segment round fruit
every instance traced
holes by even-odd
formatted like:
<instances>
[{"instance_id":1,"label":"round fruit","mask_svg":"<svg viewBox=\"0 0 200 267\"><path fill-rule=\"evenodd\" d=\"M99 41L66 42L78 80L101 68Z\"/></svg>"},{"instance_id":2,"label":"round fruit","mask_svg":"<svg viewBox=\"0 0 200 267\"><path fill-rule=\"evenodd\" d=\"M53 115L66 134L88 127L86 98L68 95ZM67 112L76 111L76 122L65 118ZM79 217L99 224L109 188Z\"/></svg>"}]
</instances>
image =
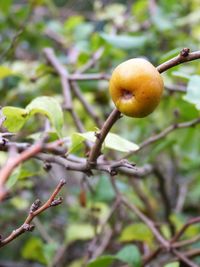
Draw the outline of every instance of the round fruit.
<instances>
[{"instance_id":1,"label":"round fruit","mask_svg":"<svg viewBox=\"0 0 200 267\"><path fill-rule=\"evenodd\" d=\"M135 58L126 61L117 66L113 72L110 81L109 89L111 97L117 109L122 113L128 116L132 117L141 118L146 116L150 114L156 108L160 101L162 94L164 85L162 78L160 74L157 70L151 63L144 59L140 58Z\"/></svg>"}]
</instances>

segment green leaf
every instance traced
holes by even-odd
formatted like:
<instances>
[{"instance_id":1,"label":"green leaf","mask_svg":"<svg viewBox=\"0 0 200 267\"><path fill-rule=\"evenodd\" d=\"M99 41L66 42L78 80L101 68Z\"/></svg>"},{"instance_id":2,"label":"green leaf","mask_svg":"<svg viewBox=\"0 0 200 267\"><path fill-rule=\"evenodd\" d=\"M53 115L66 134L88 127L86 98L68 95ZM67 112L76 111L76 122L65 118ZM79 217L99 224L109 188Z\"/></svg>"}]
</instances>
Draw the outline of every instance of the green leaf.
<instances>
[{"instance_id":1,"label":"green leaf","mask_svg":"<svg viewBox=\"0 0 200 267\"><path fill-rule=\"evenodd\" d=\"M114 191L111 183L107 176L103 175L104 176L101 176L96 187L95 194L95 200L100 201L110 201L115 198L115 193Z\"/></svg>"},{"instance_id":2,"label":"green leaf","mask_svg":"<svg viewBox=\"0 0 200 267\"><path fill-rule=\"evenodd\" d=\"M134 223L136 224L132 224L123 229L122 234L121 232L120 238L119 238L121 242L137 241L141 241L146 242L150 245L152 244L154 238L152 233L148 227L143 223Z\"/></svg>"},{"instance_id":3,"label":"green leaf","mask_svg":"<svg viewBox=\"0 0 200 267\"><path fill-rule=\"evenodd\" d=\"M133 245L128 245L123 248L117 253L116 258L120 260L129 264L130 266L135 267L140 267L141 265L141 255L137 247Z\"/></svg>"},{"instance_id":4,"label":"green leaf","mask_svg":"<svg viewBox=\"0 0 200 267\"><path fill-rule=\"evenodd\" d=\"M67 229L67 242L71 242L75 240L87 240L93 238L95 234L94 227L90 224L83 224L85 223L80 224L72 223L74 224L70 224Z\"/></svg>"},{"instance_id":5,"label":"green leaf","mask_svg":"<svg viewBox=\"0 0 200 267\"><path fill-rule=\"evenodd\" d=\"M0 66L0 79L2 79L7 78L7 77L15 74L11 69L5 66ZM6 2L4 1L0 1L1 2Z\"/></svg>"},{"instance_id":6,"label":"green leaf","mask_svg":"<svg viewBox=\"0 0 200 267\"><path fill-rule=\"evenodd\" d=\"M189 80L191 76L183 72L179 71L174 71L172 72L173 76L180 78L186 81L188 81Z\"/></svg>"},{"instance_id":7,"label":"green leaf","mask_svg":"<svg viewBox=\"0 0 200 267\"><path fill-rule=\"evenodd\" d=\"M138 48L144 45L148 39L147 36L138 36L120 35L115 35L107 34L102 32L100 35L104 40L113 46L118 48L127 50L131 49Z\"/></svg>"},{"instance_id":8,"label":"green leaf","mask_svg":"<svg viewBox=\"0 0 200 267\"><path fill-rule=\"evenodd\" d=\"M9 12L11 4L12 4L13 0L8 0L4 1L0 1L0 11L4 13L5 14L7 14Z\"/></svg>"},{"instance_id":9,"label":"green leaf","mask_svg":"<svg viewBox=\"0 0 200 267\"><path fill-rule=\"evenodd\" d=\"M71 137L71 144L69 149L67 153L67 154L74 153L79 149L86 138L82 136L78 133L73 133Z\"/></svg>"},{"instance_id":10,"label":"green leaf","mask_svg":"<svg viewBox=\"0 0 200 267\"><path fill-rule=\"evenodd\" d=\"M161 31L164 31L172 29L173 26L174 28L174 24L172 22L170 17L166 16L166 14L161 11L163 10L159 9L158 10L154 16L152 16L152 20L157 29Z\"/></svg>"},{"instance_id":11,"label":"green leaf","mask_svg":"<svg viewBox=\"0 0 200 267\"><path fill-rule=\"evenodd\" d=\"M51 121L52 125L60 135L63 124L63 113L61 107L57 101L56 102L55 98L46 96L42 96L34 99L26 108L26 109L30 114L31 115L35 115L33 114L40 113L46 115L49 119Z\"/></svg>"},{"instance_id":12,"label":"green leaf","mask_svg":"<svg viewBox=\"0 0 200 267\"><path fill-rule=\"evenodd\" d=\"M10 176L6 184L6 186L10 189L19 179L23 179L36 175L38 175L41 170L36 163L32 160L31 161L27 161L25 162L21 165L14 169L14 170Z\"/></svg>"},{"instance_id":13,"label":"green leaf","mask_svg":"<svg viewBox=\"0 0 200 267\"><path fill-rule=\"evenodd\" d=\"M17 166L19 167L15 168L11 175L10 175L8 180L6 184L7 188L10 189L17 181L19 177L21 170L21 166Z\"/></svg>"},{"instance_id":14,"label":"green leaf","mask_svg":"<svg viewBox=\"0 0 200 267\"><path fill-rule=\"evenodd\" d=\"M195 75L190 78L187 88L187 92L183 97L183 99L190 103L194 104L199 111L200 109L200 91L199 87L200 81L200 75Z\"/></svg>"},{"instance_id":15,"label":"green leaf","mask_svg":"<svg viewBox=\"0 0 200 267\"><path fill-rule=\"evenodd\" d=\"M128 245L123 248L115 255L107 255L99 257L88 264L87 267L109 267L115 260L119 260L128 264L129 266L134 267L140 267L141 265L141 256L139 251L137 247L133 245Z\"/></svg>"},{"instance_id":16,"label":"green leaf","mask_svg":"<svg viewBox=\"0 0 200 267\"><path fill-rule=\"evenodd\" d=\"M6 119L3 124L3 126L7 128L8 131L13 132L18 132L23 126L27 120L29 115L27 111L25 109L14 107L7 106L2 109L2 112Z\"/></svg>"},{"instance_id":17,"label":"green leaf","mask_svg":"<svg viewBox=\"0 0 200 267\"><path fill-rule=\"evenodd\" d=\"M180 263L178 262L171 262L173 263L169 263L165 265L163 266L165 267L179 267L180 265Z\"/></svg>"},{"instance_id":18,"label":"green leaf","mask_svg":"<svg viewBox=\"0 0 200 267\"><path fill-rule=\"evenodd\" d=\"M108 133L108 134L105 139L104 143L104 147L116 150L122 152L129 153L127 152L135 151L139 149L139 146L123 138L116 134L112 133ZM91 132L81 133L76 133L79 135L92 142L95 142L96 138L95 136L95 132L89 131Z\"/></svg>"},{"instance_id":19,"label":"green leaf","mask_svg":"<svg viewBox=\"0 0 200 267\"><path fill-rule=\"evenodd\" d=\"M52 263L52 261L56 251L57 251L58 247L58 244L55 242L50 242L52 243L48 243L43 246L43 250L44 256L47 262L48 263Z\"/></svg>"},{"instance_id":20,"label":"green leaf","mask_svg":"<svg viewBox=\"0 0 200 267\"><path fill-rule=\"evenodd\" d=\"M91 262L86 266L88 267L108 267L112 264L115 259L115 256L109 255L105 255L107 256L102 256Z\"/></svg>"},{"instance_id":21,"label":"green leaf","mask_svg":"<svg viewBox=\"0 0 200 267\"><path fill-rule=\"evenodd\" d=\"M116 134L112 133L108 133L108 134L105 140L105 147L119 151L123 152L127 152L135 151L139 149L139 146L134 143L131 142L127 140Z\"/></svg>"},{"instance_id":22,"label":"green leaf","mask_svg":"<svg viewBox=\"0 0 200 267\"><path fill-rule=\"evenodd\" d=\"M33 237L29 239L28 240L23 247L22 253L22 257L27 260L31 260L45 264L46 262L46 260L44 256L43 249L44 244L43 243L40 238Z\"/></svg>"}]
</instances>

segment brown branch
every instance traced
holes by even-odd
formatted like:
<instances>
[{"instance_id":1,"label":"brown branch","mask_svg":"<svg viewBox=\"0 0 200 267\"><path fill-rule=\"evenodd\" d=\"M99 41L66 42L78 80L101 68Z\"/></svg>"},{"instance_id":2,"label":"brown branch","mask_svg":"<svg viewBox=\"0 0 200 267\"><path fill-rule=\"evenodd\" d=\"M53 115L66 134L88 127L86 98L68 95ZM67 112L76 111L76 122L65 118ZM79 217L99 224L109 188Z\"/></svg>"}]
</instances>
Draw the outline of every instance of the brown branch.
<instances>
[{"instance_id":1,"label":"brown branch","mask_svg":"<svg viewBox=\"0 0 200 267\"><path fill-rule=\"evenodd\" d=\"M185 254L175 249L172 249L171 251L176 257L177 255L177 259L178 257L182 262L186 263L188 267L196 267L200 266L196 264L189 259L188 258Z\"/></svg>"},{"instance_id":2,"label":"brown branch","mask_svg":"<svg viewBox=\"0 0 200 267\"><path fill-rule=\"evenodd\" d=\"M200 235L198 235L190 239L177 242L172 244L173 248L179 248L181 247L190 245L200 240Z\"/></svg>"},{"instance_id":3,"label":"brown branch","mask_svg":"<svg viewBox=\"0 0 200 267\"><path fill-rule=\"evenodd\" d=\"M144 267L150 262L153 260L155 260L157 256L161 253L162 249L160 245L158 248L157 248L152 252L148 255L144 257L143 258L142 263L142 267Z\"/></svg>"},{"instance_id":4,"label":"brown branch","mask_svg":"<svg viewBox=\"0 0 200 267\"><path fill-rule=\"evenodd\" d=\"M61 82L63 91L64 101L64 108L67 110L71 110L72 108L72 103L70 87L68 79L68 73L67 71L62 64L58 61L52 48L45 48L44 51L44 53L46 57L49 62L54 68L57 73L60 77Z\"/></svg>"},{"instance_id":5,"label":"brown branch","mask_svg":"<svg viewBox=\"0 0 200 267\"><path fill-rule=\"evenodd\" d=\"M8 158L8 159L4 166L1 168L0 173L0 202L5 198L7 191L5 187L5 184L7 180L15 168L20 164L25 161L41 152L45 147L43 140L27 148L22 152L14 157ZM63 142L62 140L57 140L57 141L47 144L46 145L47 150L52 150L60 144L64 143ZM11 147L13 146L8 146Z\"/></svg>"},{"instance_id":6,"label":"brown branch","mask_svg":"<svg viewBox=\"0 0 200 267\"><path fill-rule=\"evenodd\" d=\"M74 74L70 74L68 77L69 80L72 81L79 81L96 80L108 80L110 79L110 75L109 75L105 73L87 73L83 74L75 73Z\"/></svg>"},{"instance_id":7,"label":"brown branch","mask_svg":"<svg viewBox=\"0 0 200 267\"><path fill-rule=\"evenodd\" d=\"M35 217L47 209L51 207L56 206L62 203L62 198L60 197L56 199L57 194L58 194L63 186L66 182L62 179L57 186L53 192L48 200L40 207L40 202L41 201L37 200L33 203L31 207L28 215L23 224L18 228L13 231L12 232L9 236L4 239L1 239L0 242L0 247L2 247L6 245L15 239L22 234L28 231L32 231L34 228L34 226L30 224L34 218Z\"/></svg>"},{"instance_id":8,"label":"brown branch","mask_svg":"<svg viewBox=\"0 0 200 267\"><path fill-rule=\"evenodd\" d=\"M200 223L200 217L198 217L190 219L187 223L185 223L182 227L171 240L170 243L174 243L175 242L184 234L188 227L189 227L194 224Z\"/></svg>"},{"instance_id":9,"label":"brown branch","mask_svg":"<svg viewBox=\"0 0 200 267\"><path fill-rule=\"evenodd\" d=\"M121 200L121 202L138 216L141 220L142 221L147 225L157 240L162 246L168 250L169 250L170 246L169 242L162 236L155 226L154 222L152 221L137 208L134 204L129 201L124 197L122 195Z\"/></svg>"},{"instance_id":10,"label":"brown branch","mask_svg":"<svg viewBox=\"0 0 200 267\"><path fill-rule=\"evenodd\" d=\"M87 159L81 158L76 157L76 160L74 162L72 155L69 155L69 159L60 156L47 154L45 153L39 153L34 157L45 162L50 163L56 163L64 167L68 170L83 172L89 175L90 175L92 170L94 169L105 172L111 174L119 172L133 177L133 176L137 178L142 177L144 177L153 172L153 168L151 165L147 164L142 167L137 167L131 166L131 164L127 165L127 164L123 165L123 163L114 167L113 166L113 161L97 161L96 165L92 167L92 165L90 169L88 169Z\"/></svg>"},{"instance_id":11,"label":"brown branch","mask_svg":"<svg viewBox=\"0 0 200 267\"><path fill-rule=\"evenodd\" d=\"M149 145L163 138L173 131L179 129L191 127L193 127L200 123L200 118L196 118L196 119L187 122L179 123L178 123L171 125L158 134L155 135L142 142L139 146L139 150L140 150Z\"/></svg>"},{"instance_id":12,"label":"brown branch","mask_svg":"<svg viewBox=\"0 0 200 267\"><path fill-rule=\"evenodd\" d=\"M14 169L22 162L39 153L41 150L43 146L43 144L42 143L38 143L30 147L29 148L13 158L9 158L5 165L4 165L0 171L0 202L3 200L6 194L6 190L4 187L5 184L8 178Z\"/></svg>"},{"instance_id":13,"label":"brown branch","mask_svg":"<svg viewBox=\"0 0 200 267\"><path fill-rule=\"evenodd\" d=\"M102 47L100 47L91 57L87 62L76 71L76 73L83 73L95 65L98 60L99 60L102 55L104 51L104 48Z\"/></svg>"},{"instance_id":14,"label":"brown branch","mask_svg":"<svg viewBox=\"0 0 200 267\"><path fill-rule=\"evenodd\" d=\"M158 183L158 191L160 194L162 201L164 209L164 217L170 228L171 234L174 234L175 231L174 226L170 219L171 212L172 210L171 205L170 198L167 191L166 184L166 180L163 174L162 170L160 170L158 163L154 168L154 173L157 179Z\"/></svg>"},{"instance_id":15,"label":"brown branch","mask_svg":"<svg viewBox=\"0 0 200 267\"><path fill-rule=\"evenodd\" d=\"M162 139L172 132L178 129L189 128L189 127L193 127L200 123L200 118L197 118L190 121L179 123L173 124L169 126L161 132L157 134L150 137L144 141L140 144L139 145L139 149L136 151L128 153L124 158L125 158L129 157L138 152L144 148Z\"/></svg>"},{"instance_id":16,"label":"brown branch","mask_svg":"<svg viewBox=\"0 0 200 267\"><path fill-rule=\"evenodd\" d=\"M91 105L86 101L77 83L72 81L70 82L71 86L71 87L75 95L79 100L86 111L91 117L94 121L95 123L96 121L97 126L101 127L102 126L102 122L100 120L98 116Z\"/></svg>"},{"instance_id":17,"label":"brown branch","mask_svg":"<svg viewBox=\"0 0 200 267\"><path fill-rule=\"evenodd\" d=\"M103 125L103 126L99 133L96 134L96 139L95 143L90 152L88 160L88 167L90 168L92 166L96 165L96 161L101 152L101 148L104 141L107 135L115 122L121 117L121 112L116 109L114 109L107 119Z\"/></svg>"},{"instance_id":18,"label":"brown branch","mask_svg":"<svg viewBox=\"0 0 200 267\"><path fill-rule=\"evenodd\" d=\"M157 67L157 70L161 73L162 73L171 68L180 64L191 61L198 59L200 59L200 51L192 52L190 54L190 49L188 48L183 48L179 55L163 63Z\"/></svg>"}]
</instances>

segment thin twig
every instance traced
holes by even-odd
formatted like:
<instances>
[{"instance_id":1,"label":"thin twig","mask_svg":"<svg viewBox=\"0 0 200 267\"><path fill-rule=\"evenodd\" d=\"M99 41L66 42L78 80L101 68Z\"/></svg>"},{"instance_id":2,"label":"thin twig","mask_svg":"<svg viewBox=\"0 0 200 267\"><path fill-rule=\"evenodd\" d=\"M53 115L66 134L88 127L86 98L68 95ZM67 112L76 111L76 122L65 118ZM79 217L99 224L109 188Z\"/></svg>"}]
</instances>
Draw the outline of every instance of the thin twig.
<instances>
[{"instance_id":1,"label":"thin twig","mask_svg":"<svg viewBox=\"0 0 200 267\"><path fill-rule=\"evenodd\" d=\"M180 64L191 61L198 59L200 59L200 51L191 52L190 54L190 48L183 48L179 55L163 63L157 67L157 70L161 73L162 73L171 68Z\"/></svg>"},{"instance_id":2,"label":"thin twig","mask_svg":"<svg viewBox=\"0 0 200 267\"><path fill-rule=\"evenodd\" d=\"M143 143L139 144L139 149L133 152L131 152L125 155L124 158L127 158L138 152L144 148L162 139L172 132L178 129L189 128L189 127L193 127L200 123L200 118L197 118L190 121L179 123L173 124L169 126L165 129L159 133L150 137L142 142Z\"/></svg>"},{"instance_id":3,"label":"thin twig","mask_svg":"<svg viewBox=\"0 0 200 267\"><path fill-rule=\"evenodd\" d=\"M120 118L121 114L117 109L114 109L107 119L103 125L103 126L99 133L96 134L96 139L95 143L90 152L88 160L88 166L94 166L98 157L100 154L102 145L108 133L112 127L115 122Z\"/></svg>"},{"instance_id":4,"label":"thin twig","mask_svg":"<svg viewBox=\"0 0 200 267\"><path fill-rule=\"evenodd\" d=\"M168 250L170 247L170 245L168 241L164 239L164 238L160 233L155 226L153 221L152 221L137 208L134 204L129 202L125 197L121 197L121 199L122 203L126 206L138 216L149 228L155 237L159 242L164 247Z\"/></svg>"},{"instance_id":5,"label":"thin twig","mask_svg":"<svg viewBox=\"0 0 200 267\"><path fill-rule=\"evenodd\" d=\"M184 253L177 251L179 250L173 249L170 251L179 258L182 262L186 263L188 267L197 267L200 266L196 264L189 259L187 257Z\"/></svg>"},{"instance_id":6,"label":"thin twig","mask_svg":"<svg viewBox=\"0 0 200 267\"><path fill-rule=\"evenodd\" d=\"M72 103L70 87L68 79L68 73L67 71L62 64L58 61L54 52L52 48L45 48L44 51L44 53L47 59L52 66L53 66L57 73L60 77L61 82L63 91L64 101L64 108L67 110L71 110L72 108Z\"/></svg>"},{"instance_id":7,"label":"thin twig","mask_svg":"<svg viewBox=\"0 0 200 267\"><path fill-rule=\"evenodd\" d=\"M173 243L177 241L185 232L188 228L189 227L194 224L200 223L200 217L198 217L190 219L187 223L185 223L182 227L171 240L170 243Z\"/></svg>"},{"instance_id":8,"label":"thin twig","mask_svg":"<svg viewBox=\"0 0 200 267\"><path fill-rule=\"evenodd\" d=\"M85 109L86 111L94 121L97 125L97 126L101 127L102 126L102 122L100 120L98 116L91 105L86 101L77 83L72 81L70 82L72 90L77 98L78 98L81 103Z\"/></svg>"},{"instance_id":9,"label":"thin twig","mask_svg":"<svg viewBox=\"0 0 200 267\"><path fill-rule=\"evenodd\" d=\"M12 232L9 236L4 239L1 239L0 242L0 247L2 247L6 245L25 232L34 230L34 226L30 224L34 218L35 217L47 209L51 207L56 206L62 203L62 199L60 196L57 200L56 197L57 195L66 182L62 179L57 186L53 192L48 200L41 206L40 207L40 202L41 201L37 200L33 203L31 207L28 215L23 224L18 228L13 231Z\"/></svg>"}]
</instances>

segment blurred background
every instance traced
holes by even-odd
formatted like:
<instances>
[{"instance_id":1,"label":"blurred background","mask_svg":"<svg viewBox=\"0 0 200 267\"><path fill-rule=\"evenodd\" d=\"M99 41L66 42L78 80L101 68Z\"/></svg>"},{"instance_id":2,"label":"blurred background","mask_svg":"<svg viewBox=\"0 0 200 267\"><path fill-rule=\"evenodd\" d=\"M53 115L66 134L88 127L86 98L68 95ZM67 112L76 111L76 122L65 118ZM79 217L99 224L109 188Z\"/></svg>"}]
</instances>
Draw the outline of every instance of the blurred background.
<instances>
[{"instance_id":1,"label":"blurred background","mask_svg":"<svg viewBox=\"0 0 200 267\"><path fill-rule=\"evenodd\" d=\"M94 79L78 82L82 93L103 122L113 108L108 92L108 79L115 66L124 60L134 57L145 57L156 66L176 55L186 46L193 51L200 49L200 0L137 0L133 1L87 0L1 0L0 5L0 106L9 106L24 107L35 97L45 95L54 97L62 103L60 80L46 60L43 51L47 47L53 48L59 60L67 69L70 74L83 69L89 60L94 59L94 65L86 70L86 74L101 74L103 79ZM12 175L10 185L12 192L11 197L0 205L0 234L4 237L23 223L30 205L36 198L47 199L61 176L67 179L67 186L61 193L64 197L63 205L50 209L34 220L36 227L33 233L27 233L18 238L0 251L0 267L49 266L78 267L83 266L88 244L94 236L99 223L108 215L115 196L113 189L107 174L95 172L91 181L92 193L85 183L85 175L69 172L56 165L48 172L38 160L32 159L25 163ZM150 174L147 178L131 182L128 177L122 175L117 177L117 182L121 191L143 211L148 215L148 201L157 220L164 223L162 230L166 237L170 237L170 227L166 222L171 221L176 230L190 217L199 214L200 187L199 170L200 159L199 126L176 131L152 145L129 157L129 161L136 162L139 167L146 164L159 165L165 183L170 209L166 212L160 190L161 184L155 174ZM175 123L189 121L198 117L199 113L193 102L183 98L188 88L196 88L200 83L200 60L174 67L163 74L165 89L163 99L156 112L147 118L138 120L125 117L114 126L113 132L137 144ZM155 240L144 224L138 222L134 216L123 210L117 212L107 226L115 230L104 254L115 254L127 243L131 242L137 245L142 254L147 243L154 248ZM35 134L44 130L45 118L39 116L31 118L13 140L17 142L26 142L37 138ZM85 112L79 101L74 96L73 105L86 130L94 130L97 124ZM62 134L69 137L77 131L69 114L65 114L65 122ZM200 227L195 224L185 238L191 238L199 233ZM124 152L110 152L107 148L106 155L118 159L124 157ZM127 239L127 228L133 221L137 223L134 233L128 231L128 235L133 237ZM81 146L73 153L77 156L85 157L85 150ZM8 153L0 151L0 165L5 162ZM153 266L168 266L156 261ZM196 248L200 248L200 243L195 243ZM141 238L141 228L145 235ZM123 266L115 262L114 266ZM146 197L147 203L141 195ZM181 203L180 197L184 195Z\"/></svg>"}]
</instances>

